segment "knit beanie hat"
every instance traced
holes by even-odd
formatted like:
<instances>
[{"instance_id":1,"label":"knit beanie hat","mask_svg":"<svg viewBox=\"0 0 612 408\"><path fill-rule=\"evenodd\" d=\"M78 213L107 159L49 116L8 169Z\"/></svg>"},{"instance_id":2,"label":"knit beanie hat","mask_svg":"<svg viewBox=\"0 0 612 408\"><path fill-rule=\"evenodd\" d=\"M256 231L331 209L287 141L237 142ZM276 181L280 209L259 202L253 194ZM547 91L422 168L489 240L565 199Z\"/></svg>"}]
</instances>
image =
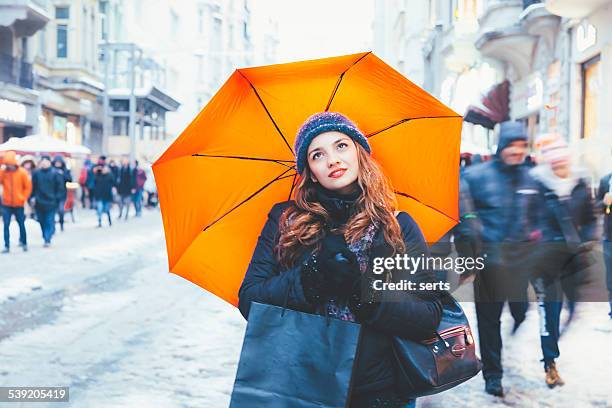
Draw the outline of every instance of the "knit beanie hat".
<instances>
[{"instance_id":1,"label":"knit beanie hat","mask_svg":"<svg viewBox=\"0 0 612 408\"><path fill-rule=\"evenodd\" d=\"M365 136L352 121L342 114L335 112L322 112L310 116L302 125L297 134L294 146L294 150L296 158L297 172L301 175L307 163L307 153L309 145L315 137L323 133L331 131L337 131L347 135L353 140L358 143L369 153L371 153L371 149Z\"/></svg>"},{"instance_id":2,"label":"knit beanie hat","mask_svg":"<svg viewBox=\"0 0 612 408\"><path fill-rule=\"evenodd\" d=\"M562 139L556 139L556 140L547 144L542 146L541 154L542 160L545 163L552 164L556 162L565 161L569 161L571 156L568 144Z\"/></svg>"}]
</instances>

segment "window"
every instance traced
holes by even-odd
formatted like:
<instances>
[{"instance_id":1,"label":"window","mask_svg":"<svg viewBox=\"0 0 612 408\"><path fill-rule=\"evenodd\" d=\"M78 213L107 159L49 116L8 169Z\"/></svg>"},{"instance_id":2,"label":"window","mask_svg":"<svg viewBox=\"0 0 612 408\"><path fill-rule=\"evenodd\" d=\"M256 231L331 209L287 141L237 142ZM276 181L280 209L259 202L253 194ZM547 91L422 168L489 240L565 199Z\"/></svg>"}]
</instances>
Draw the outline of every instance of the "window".
<instances>
[{"instance_id":1,"label":"window","mask_svg":"<svg viewBox=\"0 0 612 408\"><path fill-rule=\"evenodd\" d=\"M55 18L58 19L68 19L69 17L69 8L68 6L64 6L62 7L56 7L55 12Z\"/></svg>"},{"instance_id":2,"label":"window","mask_svg":"<svg viewBox=\"0 0 612 408\"><path fill-rule=\"evenodd\" d=\"M108 7L108 3L105 1L101 1L99 4L100 28L101 40L104 41L108 38L108 29L107 24L109 20L108 19L107 11Z\"/></svg>"},{"instance_id":3,"label":"window","mask_svg":"<svg viewBox=\"0 0 612 408\"><path fill-rule=\"evenodd\" d=\"M88 12L86 7L83 7L83 12L82 21L83 21L81 29L82 33L81 46L82 50L81 51L81 57L82 63L86 66L89 64L88 57Z\"/></svg>"},{"instance_id":4,"label":"window","mask_svg":"<svg viewBox=\"0 0 612 408\"><path fill-rule=\"evenodd\" d=\"M57 24L57 58L67 58L68 49L67 48L67 24Z\"/></svg>"},{"instance_id":5,"label":"window","mask_svg":"<svg viewBox=\"0 0 612 408\"><path fill-rule=\"evenodd\" d=\"M179 17L173 10L170 15L170 30L172 39L175 40L177 39L180 24L179 23Z\"/></svg>"},{"instance_id":6,"label":"window","mask_svg":"<svg viewBox=\"0 0 612 408\"><path fill-rule=\"evenodd\" d=\"M201 5L198 9L198 32L199 34L203 34L204 28L204 11L202 6Z\"/></svg>"},{"instance_id":7,"label":"window","mask_svg":"<svg viewBox=\"0 0 612 408\"><path fill-rule=\"evenodd\" d=\"M592 137L597 135L598 125L598 119L599 99L601 85L600 72L600 55L597 56L583 63L581 67L582 75L582 121L581 138L587 138Z\"/></svg>"}]
</instances>

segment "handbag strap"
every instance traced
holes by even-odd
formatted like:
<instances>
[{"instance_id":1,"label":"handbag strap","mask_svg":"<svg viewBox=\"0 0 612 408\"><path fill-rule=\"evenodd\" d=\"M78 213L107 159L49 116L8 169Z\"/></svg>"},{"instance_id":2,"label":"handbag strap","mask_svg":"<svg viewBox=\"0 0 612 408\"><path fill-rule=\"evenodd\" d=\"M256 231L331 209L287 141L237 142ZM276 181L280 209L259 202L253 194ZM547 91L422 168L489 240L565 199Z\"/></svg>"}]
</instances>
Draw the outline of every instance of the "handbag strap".
<instances>
[{"instance_id":1,"label":"handbag strap","mask_svg":"<svg viewBox=\"0 0 612 408\"><path fill-rule=\"evenodd\" d=\"M573 242L580 243L581 240L572 218L570 217L565 208L559 200L557 195L550 190L549 190L544 193L548 207L552 210L555 217L560 226L562 232L566 242Z\"/></svg>"}]
</instances>

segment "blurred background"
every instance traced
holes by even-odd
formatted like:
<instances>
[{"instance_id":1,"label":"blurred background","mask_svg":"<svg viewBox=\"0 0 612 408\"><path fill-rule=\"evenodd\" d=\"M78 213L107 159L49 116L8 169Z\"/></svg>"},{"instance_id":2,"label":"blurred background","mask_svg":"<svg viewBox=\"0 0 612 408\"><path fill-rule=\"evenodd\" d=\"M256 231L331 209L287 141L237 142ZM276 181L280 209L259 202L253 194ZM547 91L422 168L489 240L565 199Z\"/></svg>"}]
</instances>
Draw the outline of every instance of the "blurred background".
<instances>
[{"instance_id":1,"label":"blurred background","mask_svg":"<svg viewBox=\"0 0 612 408\"><path fill-rule=\"evenodd\" d=\"M33 134L43 134L88 147L95 155L130 156L151 163L196 115L235 68L336 55L370 49L413 81L465 116L463 152L488 154L495 145L494 124L508 118L525 121L532 141L539 133L561 133L571 144L576 161L592 170L594 178L602 174L612 155L612 118L603 110L612 103L612 78L605 72L612 72L612 37L610 1L600 0L577 1L569 0L528 1L512 0L377 0L295 2L264 0L179 0L110 0L104 1L0 0L0 142Z\"/></svg>"}]
</instances>

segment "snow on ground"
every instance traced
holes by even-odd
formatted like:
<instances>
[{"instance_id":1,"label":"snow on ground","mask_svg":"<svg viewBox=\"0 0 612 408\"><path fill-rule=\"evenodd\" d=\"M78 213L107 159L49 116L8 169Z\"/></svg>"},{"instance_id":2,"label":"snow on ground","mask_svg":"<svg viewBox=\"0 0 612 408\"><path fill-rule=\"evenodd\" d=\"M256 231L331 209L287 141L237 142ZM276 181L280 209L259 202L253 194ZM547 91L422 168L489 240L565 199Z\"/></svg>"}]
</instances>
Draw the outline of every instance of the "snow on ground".
<instances>
[{"instance_id":1,"label":"snow on ground","mask_svg":"<svg viewBox=\"0 0 612 408\"><path fill-rule=\"evenodd\" d=\"M161 221L157 212L146 212L143 218L115 222L112 228L95 229L96 219L90 212L81 212L78 224L68 223L64 233L57 233L51 249L43 249L37 225L28 220L30 252L24 253L16 248L11 254L0 257L0 293L9 293L0 300L0 386L70 386L70 407L228 407L246 323L235 308L176 275L168 273ZM607 303L579 304L578 314L561 339L559 369L567 384L551 391L546 387L540 357L537 311L533 304L525 322L514 336L510 335L511 319L507 311L503 318L505 385L508 391L507 398L499 399L484 394L481 375L443 394L418 399L418 407L479 407L496 406L535 407L612 407L610 341L612 337L612 324L607 317ZM0 404L0 406L46 407L66 405L38 403ZM463 304L477 335L473 303Z\"/></svg>"}]
</instances>

